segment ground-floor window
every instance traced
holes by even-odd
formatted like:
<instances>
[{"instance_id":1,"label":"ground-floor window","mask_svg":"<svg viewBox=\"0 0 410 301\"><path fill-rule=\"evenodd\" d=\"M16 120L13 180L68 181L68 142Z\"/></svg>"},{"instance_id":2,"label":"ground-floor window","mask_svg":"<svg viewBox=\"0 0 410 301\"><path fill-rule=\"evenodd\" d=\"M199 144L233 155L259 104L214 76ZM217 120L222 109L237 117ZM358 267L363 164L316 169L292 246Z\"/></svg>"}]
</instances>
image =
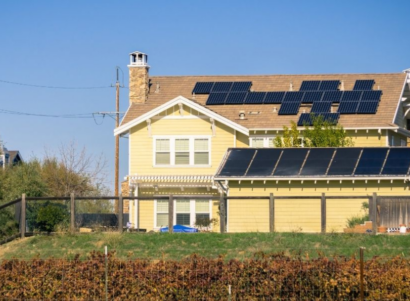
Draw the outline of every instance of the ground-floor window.
<instances>
[{"instance_id":1,"label":"ground-floor window","mask_svg":"<svg viewBox=\"0 0 410 301\"><path fill-rule=\"evenodd\" d=\"M211 219L211 200L194 200L196 199L186 200L178 199L174 201L174 215L173 220L175 225L176 224L187 226L195 226L196 221L203 220L207 220ZM168 226L168 220L169 215L168 206L168 200L156 200L155 203L155 227L158 228Z\"/></svg>"}]
</instances>

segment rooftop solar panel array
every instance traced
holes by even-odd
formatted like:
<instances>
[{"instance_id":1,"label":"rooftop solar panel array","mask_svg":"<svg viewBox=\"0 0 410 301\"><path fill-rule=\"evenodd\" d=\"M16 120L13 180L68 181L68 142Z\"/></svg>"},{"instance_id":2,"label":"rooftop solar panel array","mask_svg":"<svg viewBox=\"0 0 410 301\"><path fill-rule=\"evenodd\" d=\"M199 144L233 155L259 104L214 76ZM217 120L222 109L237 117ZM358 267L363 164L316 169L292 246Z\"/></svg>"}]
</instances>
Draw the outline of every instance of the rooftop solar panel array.
<instances>
[{"instance_id":1,"label":"rooftop solar panel array","mask_svg":"<svg viewBox=\"0 0 410 301\"><path fill-rule=\"evenodd\" d=\"M314 117L322 116L321 117L325 123L326 122L327 122L331 124L337 124L338 120L340 116L340 113L302 113L298 121L297 125L300 126L309 126L313 125Z\"/></svg>"},{"instance_id":2,"label":"rooftop solar panel array","mask_svg":"<svg viewBox=\"0 0 410 301\"><path fill-rule=\"evenodd\" d=\"M393 176L404 177L409 175L410 163L410 148L404 147L386 147L384 148L275 148L257 149L253 148L245 149L229 149L227 158L216 177L278 177L309 177L338 178L343 179L343 177L373 177L390 179Z\"/></svg>"}]
</instances>

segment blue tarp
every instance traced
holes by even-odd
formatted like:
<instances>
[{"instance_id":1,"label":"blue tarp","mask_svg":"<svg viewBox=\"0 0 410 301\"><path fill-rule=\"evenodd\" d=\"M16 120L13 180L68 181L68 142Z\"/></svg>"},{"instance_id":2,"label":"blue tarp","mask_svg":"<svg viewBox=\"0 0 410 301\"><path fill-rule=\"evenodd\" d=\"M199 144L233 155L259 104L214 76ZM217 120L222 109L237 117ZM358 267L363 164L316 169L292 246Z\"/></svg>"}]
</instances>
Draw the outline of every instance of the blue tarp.
<instances>
[{"instance_id":1,"label":"blue tarp","mask_svg":"<svg viewBox=\"0 0 410 301\"><path fill-rule=\"evenodd\" d=\"M176 233L193 233L198 232L198 229L186 226L180 225L174 225L173 228L173 232ZM160 232L167 232L169 231L168 227L162 227L164 228L160 228Z\"/></svg>"}]
</instances>

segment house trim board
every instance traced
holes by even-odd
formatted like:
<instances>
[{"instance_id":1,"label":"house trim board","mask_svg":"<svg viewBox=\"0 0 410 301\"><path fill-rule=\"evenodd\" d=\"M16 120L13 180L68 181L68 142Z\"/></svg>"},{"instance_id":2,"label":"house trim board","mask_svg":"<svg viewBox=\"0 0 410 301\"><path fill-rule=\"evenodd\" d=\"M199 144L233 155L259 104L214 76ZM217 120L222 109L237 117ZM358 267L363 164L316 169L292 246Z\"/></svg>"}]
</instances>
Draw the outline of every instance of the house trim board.
<instances>
[{"instance_id":1,"label":"house trim board","mask_svg":"<svg viewBox=\"0 0 410 301\"><path fill-rule=\"evenodd\" d=\"M404 81L402 89L399 100L398 99L398 103L396 107L396 111L392 121L392 122L394 125L399 111L400 105L401 107L402 98L404 93L405 87L407 83L408 77L409 79L409 74L407 73Z\"/></svg>"}]
</instances>

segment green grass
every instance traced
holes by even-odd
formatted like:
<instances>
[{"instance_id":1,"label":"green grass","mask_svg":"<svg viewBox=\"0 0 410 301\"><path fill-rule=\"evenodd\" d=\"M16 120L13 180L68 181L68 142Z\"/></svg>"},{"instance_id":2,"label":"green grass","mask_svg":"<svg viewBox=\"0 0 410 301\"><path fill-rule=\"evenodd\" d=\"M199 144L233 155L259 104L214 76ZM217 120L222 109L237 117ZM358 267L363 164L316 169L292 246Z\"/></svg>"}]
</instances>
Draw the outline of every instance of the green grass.
<instances>
[{"instance_id":1,"label":"green grass","mask_svg":"<svg viewBox=\"0 0 410 301\"><path fill-rule=\"evenodd\" d=\"M210 258L215 258L221 255L227 260L234 258L241 260L253 256L256 252L275 253L283 252L287 255L293 256L299 254L305 257L314 258L322 254L329 257L338 256L358 256L359 247L366 247L365 254L366 258L377 256L390 258L396 255L410 257L410 237L406 235L379 235L375 236L360 234L314 234L292 233L247 233L225 234L212 233L178 234L159 233L145 234L128 233L120 234L113 232L99 233L73 235L67 234L52 236L37 236L16 241L0 246L0 259L16 258L20 259L43 258L72 258L76 254L80 254L83 259L89 252L95 250L103 252L104 246L108 246L109 251L116 251L116 256L125 259L144 258L156 260L161 259L171 259L180 260L194 253Z\"/></svg>"}]
</instances>

